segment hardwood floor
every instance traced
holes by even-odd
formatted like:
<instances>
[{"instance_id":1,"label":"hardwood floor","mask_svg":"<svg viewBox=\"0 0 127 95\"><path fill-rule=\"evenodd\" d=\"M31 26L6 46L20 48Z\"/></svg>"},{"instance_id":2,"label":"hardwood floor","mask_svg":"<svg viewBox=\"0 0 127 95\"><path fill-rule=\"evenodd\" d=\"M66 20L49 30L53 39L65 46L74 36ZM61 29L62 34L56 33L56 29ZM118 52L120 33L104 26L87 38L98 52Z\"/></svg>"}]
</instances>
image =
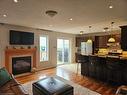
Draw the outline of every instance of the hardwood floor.
<instances>
[{"instance_id":1,"label":"hardwood floor","mask_svg":"<svg viewBox=\"0 0 127 95\"><path fill-rule=\"evenodd\" d=\"M115 95L114 93L116 92L116 88L118 87L114 87L105 83L92 79L93 78L84 77L79 74L74 73L66 70L62 68L56 67L58 68L54 68L40 71L36 72L37 73L32 73L32 74L20 77L15 78L22 84L30 81L31 81L40 79L44 77L52 75L56 75L61 77L67 80L72 81L73 81L73 82L85 87L97 92L103 95Z\"/></svg>"}]
</instances>

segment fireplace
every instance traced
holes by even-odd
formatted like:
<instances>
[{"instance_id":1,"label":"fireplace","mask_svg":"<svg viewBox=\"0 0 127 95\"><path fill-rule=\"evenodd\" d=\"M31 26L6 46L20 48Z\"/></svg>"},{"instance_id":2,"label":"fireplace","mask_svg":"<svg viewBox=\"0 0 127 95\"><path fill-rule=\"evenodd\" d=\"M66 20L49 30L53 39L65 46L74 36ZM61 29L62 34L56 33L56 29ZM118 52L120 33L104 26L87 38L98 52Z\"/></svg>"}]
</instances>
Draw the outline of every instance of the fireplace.
<instances>
[{"instance_id":1,"label":"fireplace","mask_svg":"<svg viewBox=\"0 0 127 95\"><path fill-rule=\"evenodd\" d=\"M31 56L25 56L23 57L12 57L12 73L15 75L26 73L31 72Z\"/></svg>"},{"instance_id":2,"label":"fireplace","mask_svg":"<svg viewBox=\"0 0 127 95\"><path fill-rule=\"evenodd\" d=\"M12 65L12 58L17 57L15 58L19 57L17 58L22 57L26 57L31 56L31 69L34 68L36 68L36 51L37 49L36 48L24 49L26 48L22 49L14 49L8 48L10 49L6 49L5 52L5 66L6 68L9 72L10 73L12 74L12 68L13 70Z\"/></svg>"}]
</instances>

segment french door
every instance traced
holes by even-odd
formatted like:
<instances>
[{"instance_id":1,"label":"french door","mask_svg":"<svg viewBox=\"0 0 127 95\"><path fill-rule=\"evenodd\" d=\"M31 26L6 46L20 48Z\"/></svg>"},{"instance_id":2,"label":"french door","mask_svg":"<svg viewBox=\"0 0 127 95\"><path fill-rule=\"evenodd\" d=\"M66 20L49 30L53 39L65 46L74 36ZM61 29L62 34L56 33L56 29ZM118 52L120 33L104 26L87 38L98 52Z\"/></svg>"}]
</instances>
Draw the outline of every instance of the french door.
<instances>
[{"instance_id":1,"label":"french door","mask_svg":"<svg viewBox=\"0 0 127 95\"><path fill-rule=\"evenodd\" d=\"M70 41L67 39L57 39L57 63L58 65L62 64L66 64L70 62Z\"/></svg>"}]
</instances>

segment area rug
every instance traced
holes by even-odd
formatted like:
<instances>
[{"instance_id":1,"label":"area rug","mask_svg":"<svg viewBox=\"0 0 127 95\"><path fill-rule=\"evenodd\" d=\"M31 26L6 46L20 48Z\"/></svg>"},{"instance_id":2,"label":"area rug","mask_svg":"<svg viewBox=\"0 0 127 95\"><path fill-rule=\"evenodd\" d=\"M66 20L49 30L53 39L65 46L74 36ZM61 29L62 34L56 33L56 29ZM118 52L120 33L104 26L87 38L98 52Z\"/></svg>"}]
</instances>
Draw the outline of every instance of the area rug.
<instances>
[{"instance_id":1,"label":"area rug","mask_svg":"<svg viewBox=\"0 0 127 95\"><path fill-rule=\"evenodd\" d=\"M60 77L55 75L56 76L51 76L54 77L64 82L65 83L70 85L74 87L74 95L102 95L89 89L79 85L70 81L64 79ZM36 82L38 80L34 81L28 82L24 84L23 85L23 86L27 92L31 95L33 95L32 92L32 83ZM48 75L48 77L49 77L49 76Z\"/></svg>"},{"instance_id":2,"label":"area rug","mask_svg":"<svg viewBox=\"0 0 127 95\"><path fill-rule=\"evenodd\" d=\"M66 64L58 66L57 68L61 68L65 70L73 73L77 73L77 63L71 63L73 64L69 63L71 64ZM79 64L78 70L78 74L81 74L81 64Z\"/></svg>"}]
</instances>

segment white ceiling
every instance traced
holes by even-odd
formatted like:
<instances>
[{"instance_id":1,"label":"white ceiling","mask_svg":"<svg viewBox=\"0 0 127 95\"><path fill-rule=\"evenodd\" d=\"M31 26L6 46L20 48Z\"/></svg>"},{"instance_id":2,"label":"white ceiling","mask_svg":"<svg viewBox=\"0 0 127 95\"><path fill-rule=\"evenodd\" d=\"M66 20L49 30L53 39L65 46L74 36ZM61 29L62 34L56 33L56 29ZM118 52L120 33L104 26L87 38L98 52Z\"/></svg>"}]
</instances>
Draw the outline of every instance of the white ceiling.
<instances>
[{"instance_id":1,"label":"white ceiling","mask_svg":"<svg viewBox=\"0 0 127 95\"><path fill-rule=\"evenodd\" d=\"M14 3L13 0L0 0L0 22L3 23L13 24L17 25L26 26L37 28L45 29L50 30L61 32L77 34L79 34L80 31L84 31L84 33L97 32L102 32L103 28L108 26L109 27L111 22L113 21L115 22L114 27L115 29L119 29L119 27L117 26L123 25L127 25L127 0L19 0L19 2L18 3ZM58 12L59 13L55 16L53 17L50 17L47 15L45 13L46 10L54 10ZM111 3L114 7L113 9L109 9L108 7L110 3L108 2L113 2ZM91 25L92 25L92 30L90 31L88 31L88 26ZM7 17L3 17L3 13L7 15ZM68 19L73 18L72 22Z\"/></svg>"}]
</instances>

